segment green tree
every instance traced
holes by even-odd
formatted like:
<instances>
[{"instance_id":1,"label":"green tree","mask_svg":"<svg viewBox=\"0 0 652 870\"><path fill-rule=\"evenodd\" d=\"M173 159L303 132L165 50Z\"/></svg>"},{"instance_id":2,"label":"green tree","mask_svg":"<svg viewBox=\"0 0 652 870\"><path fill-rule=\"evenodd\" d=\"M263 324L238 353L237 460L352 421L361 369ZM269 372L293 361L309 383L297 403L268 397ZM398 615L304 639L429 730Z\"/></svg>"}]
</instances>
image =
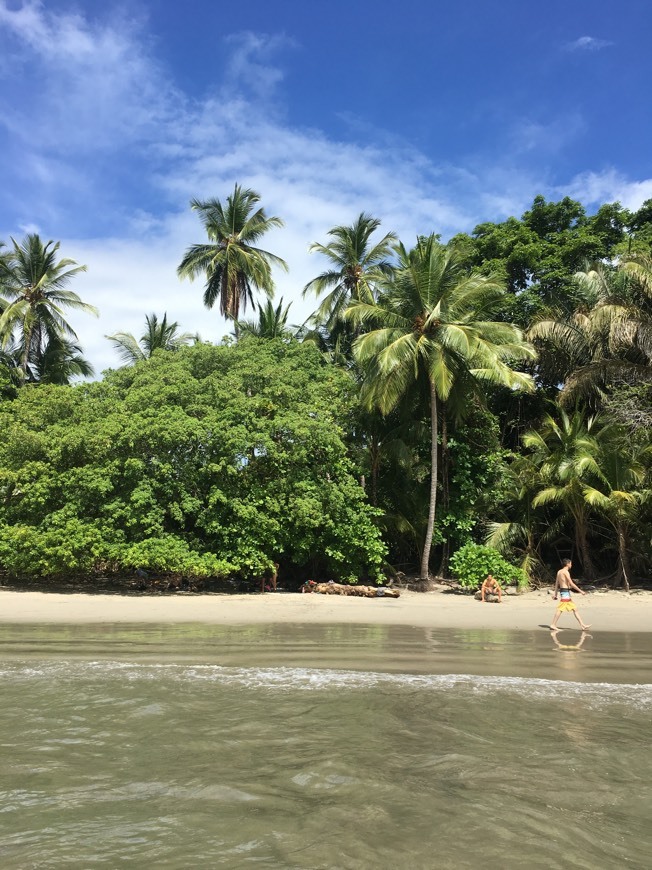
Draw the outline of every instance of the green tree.
<instances>
[{"instance_id":1,"label":"green tree","mask_svg":"<svg viewBox=\"0 0 652 870\"><path fill-rule=\"evenodd\" d=\"M547 202L543 196L536 196L532 206L521 218L511 217L501 223L488 222L477 226L470 235L460 234L453 239L470 267L504 278L507 288L503 317L526 328L532 319L549 309L568 316L576 307L574 274L587 263L610 258L615 255L625 236L625 229L632 215L617 203L602 206L595 215L588 216L580 203L567 197L559 202Z\"/></svg>"},{"instance_id":2,"label":"green tree","mask_svg":"<svg viewBox=\"0 0 652 870\"><path fill-rule=\"evenodd\" d=\"M138 341L131 333L120 332L105 337L112 342L125 364L130 365L142 360L149 359L156 350L175 351L198 337L190 333L179 333L179 325L177 321L168 324L166 312L161 320L154 313L146 316L145 330Z\"/></svg>"},{"instance_id":3,"label":"green tree","mask_svg":"<svg viewBox=\"0 0 652 870\"><path fill-rule=\"evenodd\" d=\"M504 291L500 282L467 270L454 248L443 246L433 236L420 240L411 252L399 245L399 266L374 303L360 301L351 303L348 314L356 324L372 328L357 339L354 346L355 355L364 370L363 399L368 406L376 406L384 413L390 412L421 378L425 381L430 407L430 486L428 519L422 551L420 577L427 580L436 508L438 470L439 405L449 398L457 380L463 379L480 393L480 384L505 384L512 388L531 389L531 378L510 368L510 361L532 357L533 349L524 342L521 331L513 325L488 319L501 300Z\"/></svg>"},{"instance_id":4,"label":"green tree","mask_svg":"<svg viewBox=\"0 0 652 870\"><path fill-rule=\"evenodd\" d=\"M231 346L193 345L172 354L155 354L147 366L128 366L109 372L101 382L21 391L16 401L0 403L0 491L17 495L0 499L0 569L14 575L44 576L132 571L135 567L187 576L257 578L277 560L284 578L330 577L345 580L378 575L385 550L346 447L344 427L356 403L355 386L349 374L324 364L316 349L293 342L247 338Z\"/></svg>"},{"instance_id":5,"label":"green tree","mask_svg":"<svg viewBox=\"0 0 652 870\"><path fill-rule=\"evenodd\" d=\"M291 303L284 307L282 297L275 308L270 299L266 300L265 305L257 304L258 314L258 321L240 321L238 324L240 337L247 335L266 339L287 338L292 334L287 325L288 314Z\"/></svg>"},{"instance_id":6,"label":"green tree","mask_svg":"<svg viewBox=\"0 0 652 870\"><path fill-rule=\"evenodd\" d=\"M0 343L5 348L14 341L18 344L22 369L21 382L31 379L36 381L39 361L48 343L53 340L70 339L77 342L77 335L65 318L66 308L98 315L96 307L83 302L75 292L65 289L73 277L87 269L66 258L57 260L60 243L51 241L44 245L38 234L28 234L20 244L12 238L12 247L0 257L0 310Z\"/></svg>"},{"instance_id":7,"label":"green tree","mask_svg":"<svg viewBox=\"0 0 652 870\"><path fill-rule=\"evenodd\" d=\"M75 342L63 336L56 335L49 338L35 364L34 369L36 380L42 384L49 384L68 385L74 378L83 377L92 377L94 373L94 368L83 355L81 347Z\"/></svg>"},{"instance_id":8,"label":"green tree","mask_svg":"<svg viewBox=\"0 0 652 870\"><path fill-rule=\"evenodd\" d=\"M272 228L284 226L280 217L266 215L262 207L256 207L260 200L260 194L236 184L233 193L226 198L226 205L216 199L191 201L191 208L198 212L209 239L209 243L195 244L188 248L177 271L180 278L194 279L200 275L207 277L203 300L206 307L211 309L219 298L220 313L226 318L237 322L241 308L245 309L248 303L253 304L253 290L261 290L271 298L274 290L272 265L287 271L287 263L273 254L255 246L259 239Z\"/></svg>"},{"instance_id":9,"label":"green tree","mask_svg":"<svg viewBox=\"0 0 652 870\"><path fill-rule=\"evenodd\" d=\"M351 301L373 302L376 285L391 274L396 235L391 231L378 241L372 244L371 237L380 226L380 220L362 212L351 226L336 226L327 233L332 238L327 244L313 243L308 250L312 253L318 253L330 261L331 267L310 281L303 289L304 298L309 292L318 296L327 293L311 320L316 328L323 326L333 345L343 345L342 352L347 355L352 336L344 318L344 312Z\"/></svg>"},{"instance_id":10,"label":"green tree","mask_svg":"<svg viewBox=\"0 0 652 870\"><path fill-rule=\"evenodd\" d=\"M517 455L507 472L503 499L501 504L504 519L488 522L485 543L499 551L505 558L516 557L519 561L519 566L531 580L539 580L547 574L542 549L544 545L554 542L560 533L560 524L557 518L553 519L540 505L535 506L533 502L540 487L539 469L529 456Z\"/></svg>"},{"instance_id":11,"label":"green tree","mask_svg":"<svg viewBox=\"0 0 652 870\"><path fill-rule=\"evenodd\" d=\"M538 431L530 431L523 436L523 443L539 473L538 491L533 500L533 507L558 505L573 521L575 542L586 578L590 581L595 580L596 572L589 544L590 521L592 509L591 502L587 496L588 488L601 478L601 445L610 436L609 429L598 416L587 417L578 410L571 415L560 409L558 419L550 415L546 416Z\"/></svg>"},{"instance_id":12,"label":"green tree","mask_svg":"<svg viewBox=\"0 0 652 870\"><path fill-rule=\"evenodd\" d=\"M563 405L575 404L579 399L591 402L594 408L601 404L610 386L617 381L635 380L646 372L652 359L652 311L646 296L645 269L640 270L640 261L631 260L618 269L599 263L591 265L574 275L576 307L572 312L554 311L536 319L528 331L528 336L539 350L539 375L545 383L562 384L560 400Z\"/></svg>"},{"instance_id":13,"label":"green tree","mask_svg":"<svg viewBox=\"0 0 652 870\"><path fill-rule=\"evenodd\" d=\"M622 432L612 427L609 431L609 437L603 440L599 461L600 473L594 484L588 483L584 488L584 497L590 506L605 517L614 530L618 557L618 567L616 573L616 584L622 584L629 592L631 575L630 554L633 533L637 526L642 503L650 497L650 490L645 487L646 475L652 456L652 445L648 444L642 447L631 443Z\"/></svg>"}]
</instances>

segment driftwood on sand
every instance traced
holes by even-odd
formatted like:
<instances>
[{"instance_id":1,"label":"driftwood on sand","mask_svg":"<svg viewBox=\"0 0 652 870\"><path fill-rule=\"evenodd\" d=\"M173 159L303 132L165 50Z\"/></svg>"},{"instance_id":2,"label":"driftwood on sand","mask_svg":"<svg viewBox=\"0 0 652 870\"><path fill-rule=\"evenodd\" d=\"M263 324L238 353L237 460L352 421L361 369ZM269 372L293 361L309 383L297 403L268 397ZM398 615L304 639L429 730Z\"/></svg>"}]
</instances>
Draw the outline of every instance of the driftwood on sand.
<instances>
[{"instance_id":1,"label":"driftwood on sand","mask_svg":"<svg viewBox=\"0 0 652 870\"><path fill-rule=\"evenodd\" d=\"M379 587L359 585L353 586L331 582L325 583L317 583L312 586L310 590L321 594L339 595L359 597L376 598L382 597L395 598L401 597L399 591L388 587Z\"/></svg>"}]
</instances>

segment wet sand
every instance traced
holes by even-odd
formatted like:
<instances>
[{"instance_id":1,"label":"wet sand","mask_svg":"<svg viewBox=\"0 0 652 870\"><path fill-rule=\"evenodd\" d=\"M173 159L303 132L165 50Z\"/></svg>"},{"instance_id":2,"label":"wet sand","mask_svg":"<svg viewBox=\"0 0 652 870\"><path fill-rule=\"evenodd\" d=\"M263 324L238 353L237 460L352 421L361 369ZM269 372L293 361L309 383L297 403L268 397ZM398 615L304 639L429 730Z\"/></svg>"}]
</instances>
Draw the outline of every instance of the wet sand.
<instances>
[{"instance_id":1,"label":"wet sand","mask_svg":"<svg viewBox=\"0 0 652 870\"><path fill-rule=\"evenodd\" d=\"M368 599L315 594L279 593L240 595L214 594L210 595L182 594L157 596L62 594L0 589L0 624L23 624L200 623L221 625L300 624L371 624L441 628L478 629L531 629L550 625L556 606L549 589L505 596L500 604L479 602L472 597L441 590L427 593L402 592L399 599ZM576 595L574 599L584 622L591 624L591 631L652 632L652 591L634 591L631 595L610 591ZM578 631L579 627L572 614L564 613L559 624L560 629Z\"/></svg>"}]
</instances>

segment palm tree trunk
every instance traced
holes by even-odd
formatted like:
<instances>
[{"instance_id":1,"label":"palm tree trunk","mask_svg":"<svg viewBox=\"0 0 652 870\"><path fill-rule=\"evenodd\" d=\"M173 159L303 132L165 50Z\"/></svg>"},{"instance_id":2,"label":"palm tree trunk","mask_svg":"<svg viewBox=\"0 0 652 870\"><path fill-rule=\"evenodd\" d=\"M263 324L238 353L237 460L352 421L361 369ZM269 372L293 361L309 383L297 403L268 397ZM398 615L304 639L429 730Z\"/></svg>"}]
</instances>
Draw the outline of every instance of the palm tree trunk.
<instances>
[{"instance_id":1,"label":"palm tree trunk","mask_svg":"<svg viewBox=\"0 0 652 870\"><path fill-rule=\"evenodd\" d=\"M622 580L622 584L623 584L627 593L630 593L629 576L629 558L627 550L627 538L623 527L619 524L617 528L619 556Z\"/></svg>"},{"instance_id":2,"label":"palm tree trunk","mask_svg":"<svg viewBox=\"0 0 652 870\"><path fill-rule=\"evenodd\" d=\"M593 582L595 578L595 569L591 558L587 539L586 524L582 516L576 516L575 522L576 532L576 544L580 554L584 576L586 580Z\"/></svg>"},{"instance_id":3,"label":"palm tree trunk","mask_svg":"<svg viewBox=\"0 0 652 870\"><path fill-rule=\"evenodd\" d=\"M425 539L422 553L420 579L425 580L429 579L429 562L434 526L435 515L438 471L438 409L436 389L434 383L429 378L431 413L431 471L430 498L428 520Z\"/></svg>"},{"instance_id":4,"label":"palm tree trunk","mask_svg":"<svg viewBox=\"0 0 652 870\"><path fill-rule=\"evenodd\" d=\"M444 512L447 512L449 505L450 479L450 457L448 449L448 424L446 410L446 404L442 401L441 406L441 464L442 486L442 501ZM448 565L450 553L450 542L448 536L444 540L442 546L442 551L438 575L445 578L448 574Z\"/></svg>"},{"instance_id":5,"label":"palm tree trunk","mask_svg":"<svg viewBox=\"0 0 652 870\"><path fill-rule=\"evenodd\" d=\"M24 344L24 349L22 357L22 372L20 378L20 385L24 386L27 380L28 372L28 367L30 348L32 340L33 327L28 327L24 332L23 336Z\"/></svg>"},{"instance_id":6,"label":"palm tree trunk","mask_svg":"<svg viewBox=\"0 0 652 870\"><path fill-rule=\"evenodd\" d=\"M371 503L374 507L378 507L378 479L380 460L380 443L378 437L372 434L370 447L371 459Z\"/></svg>"}]
</instances>

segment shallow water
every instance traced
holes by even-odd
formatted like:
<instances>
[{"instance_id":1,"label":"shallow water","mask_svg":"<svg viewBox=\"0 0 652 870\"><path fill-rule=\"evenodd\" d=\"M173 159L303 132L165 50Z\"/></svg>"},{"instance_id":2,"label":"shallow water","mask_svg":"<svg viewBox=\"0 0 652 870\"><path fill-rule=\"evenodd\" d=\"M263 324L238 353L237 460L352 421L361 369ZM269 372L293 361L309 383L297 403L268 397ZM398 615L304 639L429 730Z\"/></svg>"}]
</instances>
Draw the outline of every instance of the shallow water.
<instances>
[{"instance_id":1,"label":"shallow water","mask_svg":"<svg viewBox=\"0 0 652 870\"><path fill-rule=\"evenodd\" d=\"M434 631L382 626L104 626L1 626L0 799L0 864L3 868L176 867L351 868L646 868L651 865L652 769L649 750L652 719L652 640L649 635L598 635L581 640L579 632L561 632L558 647L547 632Z\"/></svg>"}]
</instances>

